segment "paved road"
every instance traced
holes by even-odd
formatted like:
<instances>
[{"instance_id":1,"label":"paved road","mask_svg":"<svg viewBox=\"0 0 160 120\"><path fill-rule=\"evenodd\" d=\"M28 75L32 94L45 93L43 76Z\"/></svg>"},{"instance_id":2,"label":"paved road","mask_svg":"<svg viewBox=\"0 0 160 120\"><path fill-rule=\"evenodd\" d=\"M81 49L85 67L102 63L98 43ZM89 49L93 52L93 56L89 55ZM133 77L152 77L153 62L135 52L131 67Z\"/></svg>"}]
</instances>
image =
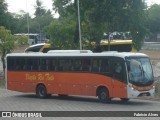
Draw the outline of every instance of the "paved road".
<instances>
[{"instance_id":1,"label":"paved road","mask_svg":"<svg viewBox=\"0 0 160 120\"><path fill-rule=\"evenodd\" d=\"M7 89L1 89L0 87L0 111L160 111L160 103L159 101L155 101L143 100L133 99L127 103L123 103L118 99L113 100L112 102L108 104L100 103L97 98L93 97L71 96L69 96L65 98L61 98L55 95L52 95L50 99L40 99L35 96L35 94L29 94L11 91L5 90ZM76 120L79 119L77 120L88 119L86 120L99 119L97 118L88 118L84 117L86 118L76 118ZM75 118L73 117L71 118L63 118L68 120L72 119L75 120ZM152 118L141 118L139 119L149 120ZM131 119L126 117L122 119L125 120L129 120ZM160 120L160 118L155 117L154 120ZM111 118L113 119L118 120L121 118ZM62 118L57 117L56 119L61 120ZM134 118L131 118L135 120L139 118ZM105 120L110 118L102 118L105 119ZM0 120L2 119L1 117ZM45 118L48 119L50 118Z\"/></svg>"}]
</instances>

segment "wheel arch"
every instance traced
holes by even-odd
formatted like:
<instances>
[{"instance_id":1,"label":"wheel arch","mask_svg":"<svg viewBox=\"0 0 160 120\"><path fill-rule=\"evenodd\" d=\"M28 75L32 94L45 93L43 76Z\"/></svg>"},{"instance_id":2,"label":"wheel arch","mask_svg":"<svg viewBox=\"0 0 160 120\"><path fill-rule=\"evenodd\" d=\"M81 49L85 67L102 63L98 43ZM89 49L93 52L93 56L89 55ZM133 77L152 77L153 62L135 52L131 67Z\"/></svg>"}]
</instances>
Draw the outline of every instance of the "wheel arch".
<instances>
[{"instance_id":1,"label":"wheel arch","mask_svg":"<svg viewBox=\"0 0 160 120\"><path fill-rule=\"evenodd\" d=\"M97 87L96 92L96 96L98 96L98 94L99 90L104 89L106 89L108 92L108 94L110 97L109 90L106 86L102 85L101 85Z\"/></svg>"},{"instance_id":2,"label":"wheel arch","mask_svg":"<svg viewBox=\"0 0 160 120\"><path fill-rule=\"evenodd\" d=\"M36 86L35 92L36 90L37 92L37 88L41 85L42 85L46 88L46 92L47 90L46 85L43 83L38 83Z\"/></svg>"}]
</instances>

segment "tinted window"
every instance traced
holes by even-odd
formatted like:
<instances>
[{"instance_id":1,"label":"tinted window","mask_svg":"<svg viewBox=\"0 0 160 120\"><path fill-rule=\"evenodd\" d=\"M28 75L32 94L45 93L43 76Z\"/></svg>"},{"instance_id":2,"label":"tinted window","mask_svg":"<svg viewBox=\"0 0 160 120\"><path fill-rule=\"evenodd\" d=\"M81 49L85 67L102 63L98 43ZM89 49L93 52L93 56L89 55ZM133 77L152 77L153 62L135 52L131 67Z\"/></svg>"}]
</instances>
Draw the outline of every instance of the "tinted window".
<instances>
[{"instance_id":1,"label":"tinted window","mask_svg":"<svg viewBox=\"0 0 160 120\"><path fill-rule=\"evenodd\" d=\"M99 67L100 65L100 72L109 72L109 63L108 59L101 59L100 62Z\"/></svg>"},{"instance_id":2,"label":"tinted window","mask_svg":"<svg viewBox=\"0 0 160 120\"><path fill-rule=\"evenodd\" d=\"M117 80L123 81L123 63L118 61L116 61L112 63L112 70L113 68L112 73L113 71L113 76L115 79L119 79Z\"/></svg>"}]
</instances>

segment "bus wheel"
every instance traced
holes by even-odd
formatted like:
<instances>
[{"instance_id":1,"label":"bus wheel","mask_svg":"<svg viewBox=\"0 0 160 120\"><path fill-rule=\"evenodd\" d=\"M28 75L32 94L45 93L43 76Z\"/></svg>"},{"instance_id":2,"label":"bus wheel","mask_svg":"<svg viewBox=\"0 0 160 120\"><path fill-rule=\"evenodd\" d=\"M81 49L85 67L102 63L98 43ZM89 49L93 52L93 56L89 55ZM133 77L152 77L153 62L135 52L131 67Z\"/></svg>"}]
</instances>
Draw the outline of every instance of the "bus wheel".
<instances>
[{"instance_id":1,"label":"bus wheel","mask_svg":"<svg viewBox=\"0 0 160 120\"><path fill-rule=\"evenodd\" d=\"M43 85L38 85L37 89L36 90L36 94L38 97L43 99L48 97L49 96L51 95L49 94L47 94L46 87Z\"/></svg>"},{"instance_id":2,"label":"bus wheel","mask_svg":"<svg viewBox=\"0 0 160 120\"><path fill-rule=\"evenodd\" d=\"M121 101L124 102L128 102L130 100L127 98L121 98Z\"/></svg>"},{"instance_id":3,"label":"bus wheel","mask_svg":"<svg viewBox=\"0 0 160 120\"><path fill-rule=\"evenodd\" d=\"M101 102L106 103L110 102L111 100L111 98L109 98L109 93L107 89L106 88L102 88L98 90L98 97Z\"/></svg>"}]
</instances>

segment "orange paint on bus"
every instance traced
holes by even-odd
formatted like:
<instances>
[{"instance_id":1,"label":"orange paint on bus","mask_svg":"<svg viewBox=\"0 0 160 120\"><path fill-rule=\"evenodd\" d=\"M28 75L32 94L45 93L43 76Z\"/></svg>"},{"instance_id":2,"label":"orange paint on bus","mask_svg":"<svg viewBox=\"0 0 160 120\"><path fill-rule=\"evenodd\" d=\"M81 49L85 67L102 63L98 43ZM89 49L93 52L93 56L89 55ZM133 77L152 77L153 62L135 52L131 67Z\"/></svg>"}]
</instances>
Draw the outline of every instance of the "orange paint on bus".
<instances>
[{"instance_id":1,"label":"orange paint on bus","mask_svg":"<svg viewBox=\"0 0 160 120\"><path fill-rule=\"evenodd\" d=\"M96 91L99 86L104 86L108 89L109 93L109 96L112 98L127 98L127 84L124 83L119 81L120 80L115 80L110 77L101 74L91 73L81 73L57 72L19 72L7 71L7 89L12 90L18 91L20 92L24 92L29 93L27 92L35 93L37 85L40 83L44 84L46 87L48 95L49 94L58 94L77 95L96 96Z\"/></svg>"}]
</instances>

